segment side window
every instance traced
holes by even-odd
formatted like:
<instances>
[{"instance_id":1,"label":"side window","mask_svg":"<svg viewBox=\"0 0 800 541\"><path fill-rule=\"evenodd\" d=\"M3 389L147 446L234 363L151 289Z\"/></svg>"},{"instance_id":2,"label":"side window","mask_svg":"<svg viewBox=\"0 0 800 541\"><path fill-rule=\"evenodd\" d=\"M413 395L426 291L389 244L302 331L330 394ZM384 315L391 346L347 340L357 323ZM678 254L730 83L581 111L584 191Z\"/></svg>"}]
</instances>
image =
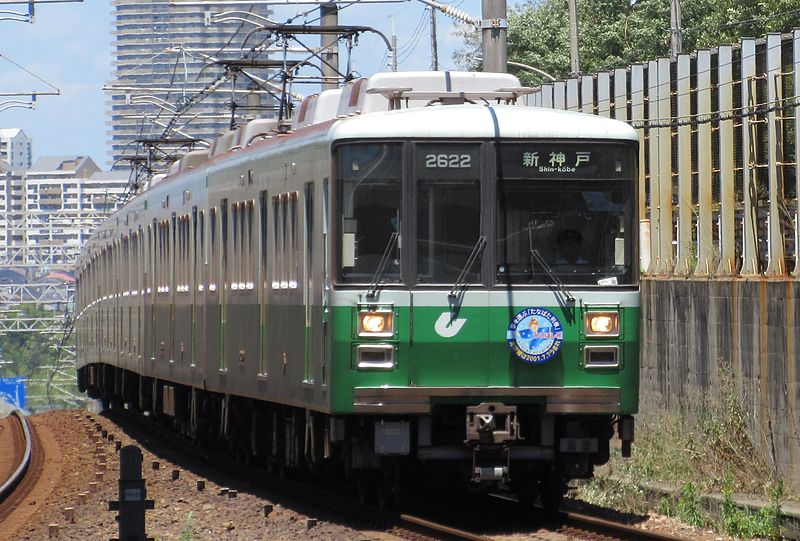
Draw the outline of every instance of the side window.
<instances>
[{"instance_id":1,"label":"side window","mask_svg":"<svg viewBox=\"0 0 800 541\"><path fill-rule=\"evenodd\" d=\"M298 241L298 192L291 192L289 195L289 260L289 289L296 289L298 286L298 270L299 266Z\"/></svg>"},{"instance_id":2,"label":"side window","mask_svg":"<svg viewBox=\"0 0 800 541\"><path fill-rule=\"evenodd\" d=\"M210 251L210 261L207 261L209 269L209 284L208 286L210 291L215 291L217 287L218 274L219 268L218 254L217 225L217 209L213 207L210 211L210 225L209 229Z\"/></svg>"},{"instance_id":3,"label":"side window","mask_svg":"<svg viewBox=\"0 0 800 541\"><path fill-rule=\"evenodd\" d=\"M245 245L246 269L246 274L245 279L247 288L251 290L254 286L254 268L255 264L253 255L253 223L254 205L252 200L247 201L246 224L243 224L246 233L242 236L246 239Z\"/></svg>"},{"instance_id":4,"label":"side window","mask_svg":"<svg viewBox=\"0 0 800 541\"><path fill-rule=\"evenodd\" d=\"M228 242L228 203L227 199L222 199L220 205L221 245L221 260L220 291L224 291L225 285L229 279L228 260L228 251L229 247Z\"/></svg>"},{"instance_id":5,"label":"side window","mask_svg":"<svg viewBox=\"0 0 800 541\"><path fill-rule=\"evenodd\" d=\"M231 208L232 228L232 260L240 263L233 266L231 278L232 285L232 289L238 289L238 285L241 280L241 268L240 235L239 227L241 203L234 203Z\"/></svg>"},{"instance_id":6,"label":"side window","mask_svg":"<svg viewBox=\"0 0 800 541\"><path fill-rule=\"evenodd\" d=\"M196 291L199 280L198 265L198 210L195 205L192 209L191 239L191 266L189 287L192 292Z\"/></svg>"},{"instance_id":7,"label":"side window","mask_svg":"<svg viewBox=\"0 0 800 541\"><path fill-rule=\"evenodd\" d=\"M268 195L266 191L261 191L259 199L260 227L260 277L262 283L262 287L266 288L268 263L267 253L268 255L268 218L267 214L268 208Z\"/></svg>"},{"instance_id":8,"label":"side window","mask_svg":"<svg viewBox=\"0 0 800 541\"><path fill-rule=\"evenodd\" d=\"M306 273L310 273L313 266L313 237L314 215L314 183L308 183L305 187L305 207L304 211L305 217L305 244L304 248Z\"/></svg>"},{"instance_id":9,"label":"side window","mask_svg":"<svg viewBox=\"0 0 800 541\"><path fill-rule=\"evenodd\" d=\"M177 240L179 225L175 212L171 213L171 220L168 226L170 229L168 235L168 243L169 263L171 266L171 270L168 279L168 285L170 292L174 293L178 284L178 278L179 248Z\"/></svg>"},{"instance_id":10,"label":"side window","mask_svg":"<svg viewBox=\"0 0 800 541\"><path fill-rule=\"evenodd\" d=\"M273 266L273 272L272 289L280 289L281 273L282 264L281 257L282 251L280 242L281 238L280 217L280 203L281 199L279 195L273 196L273 253L275 254Z\"/></svg>"},{"instance_id":11,"label":"side window","mask_svg":"<svg viewBox=\"0 0 800 541\"><path fill-rule=\"evenodd\" d=\"M281 196L281 247L280 254L282 271L281 280L281 289L287 289L289 286L289 279L290 257L288 256L289 248L288 244L289 228L288 208L289 204L287 193Z\"/></svg>"}]
</instances>

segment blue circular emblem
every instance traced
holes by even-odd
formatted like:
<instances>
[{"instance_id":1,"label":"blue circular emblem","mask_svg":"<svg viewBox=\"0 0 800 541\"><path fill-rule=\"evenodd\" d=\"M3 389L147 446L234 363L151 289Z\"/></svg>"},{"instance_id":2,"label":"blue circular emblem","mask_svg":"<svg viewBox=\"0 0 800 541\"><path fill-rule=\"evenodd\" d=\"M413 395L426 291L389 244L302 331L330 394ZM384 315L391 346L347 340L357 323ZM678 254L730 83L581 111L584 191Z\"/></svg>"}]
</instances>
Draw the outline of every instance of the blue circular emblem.
<instances>
[{"instance_id":1,"label":"blue circular emblem","mask_svg":"<svg viewBox=\"0 0 800 541\"><path fill-rule=\"evenodd\" d=\"M515 316L508 327L507 338L510 348L520 360L536 364L540 364L551 360L560 350L563 340L563 330L560 322L552 311L537 307L524 309Z\"/></svg>"}]
</instances>

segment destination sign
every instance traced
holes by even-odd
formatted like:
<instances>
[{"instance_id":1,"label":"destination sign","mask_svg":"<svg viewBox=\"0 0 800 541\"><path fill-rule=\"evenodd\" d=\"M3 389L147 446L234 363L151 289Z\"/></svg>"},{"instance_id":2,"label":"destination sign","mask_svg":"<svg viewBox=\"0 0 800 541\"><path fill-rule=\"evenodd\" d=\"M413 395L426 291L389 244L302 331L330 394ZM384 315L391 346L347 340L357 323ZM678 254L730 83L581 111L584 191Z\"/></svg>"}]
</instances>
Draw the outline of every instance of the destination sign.
<instances>
[{"instance_id":1,"label":"destination sign","mask_svg":"<svg viewBox=\"0 0 800 541\"><path fill-rule=\"evenodd\" d=\"M566 143L560 144L531 142L527 143L499 144L499 158L500 177L508 179L516 178L521 179L573 177L587 179L602 179L631 178L633 171L633 152L628 148L618 146Z\"/></svg>"}]
</instances>

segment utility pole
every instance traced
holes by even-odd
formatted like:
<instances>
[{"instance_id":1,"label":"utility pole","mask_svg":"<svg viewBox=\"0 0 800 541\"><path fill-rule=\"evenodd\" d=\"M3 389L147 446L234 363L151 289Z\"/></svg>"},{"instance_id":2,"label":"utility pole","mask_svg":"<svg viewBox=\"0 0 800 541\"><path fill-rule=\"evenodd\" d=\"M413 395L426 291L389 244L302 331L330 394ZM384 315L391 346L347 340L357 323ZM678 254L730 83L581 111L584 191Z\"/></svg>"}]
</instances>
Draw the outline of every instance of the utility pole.
<instances>
[{"instance_id":1,"label":"utility pole","mask_svg":"<svg viewBox=\"0 0 800 541\"><path fill-rule=\"evenodd\" d=\"M431 71L439 71L438 58L438 47L437 43L436 20L436 12L433 6L430 6L430 25L431 47L431 56L432 60L431 67Z\"/></svg>"},{"instance_id":2,"label":"utility pole","mask_svg":"<svg viewBox=\"0 0 800 541\"><path fill-rule=\"evenodd\" d=\"M578 26L577 0L568 0L570 27L570 48L571 74L576 77L580 72L579 49Z\"/></svg>"},{"instance_id":3,"label":"utility pole","mask_svg":"<svg viewBox=\"0 0 800 541\"><path fill-rule=\"evenodd\" d=\"M670 3L670 44L671 58L676 59L678 54L682 52L682 20L680 0L671 0Z\"/></svg>"},{"instance_id":4,"label":"utility pole","mask_svg":"<svg viewBox=\"0 0 800 541\"><path fill-rule=\"evenodd\" d=\"M482 0L482 18L481 22L482 36L482 48L483 72L507 73L507 13L506 0Z\"/></svg>"},{"instance_id":5,"label":"utility pole","mask_svg":"<svg viewBox=\"0 0 800 541\"><path fill-rule=\"evenodd\" d=\"M322 34L321 38L321 46L323 50L321 57L323 61L321 68L323 81L322 82L322 90L334 89L338 89L338 70L339 66L338 59L338 37L334 34ZM338 26L338 6L334 3L320 4L320 25L323 27L331 26L333 27Z\"/></svg>"},{"instance_id":6,"label":"utility pole","mask_svg":"<svg viewBox=\"0 0 800 541\"><path fill-rule=\"evenodd\" d=\"M397 62L397 38L396 31L395 18L393 15L391 18L392 27L391 46L392 49L391 54L391 68L393 72L397 72L398 67Z\"/></svg>"}]
</instances>

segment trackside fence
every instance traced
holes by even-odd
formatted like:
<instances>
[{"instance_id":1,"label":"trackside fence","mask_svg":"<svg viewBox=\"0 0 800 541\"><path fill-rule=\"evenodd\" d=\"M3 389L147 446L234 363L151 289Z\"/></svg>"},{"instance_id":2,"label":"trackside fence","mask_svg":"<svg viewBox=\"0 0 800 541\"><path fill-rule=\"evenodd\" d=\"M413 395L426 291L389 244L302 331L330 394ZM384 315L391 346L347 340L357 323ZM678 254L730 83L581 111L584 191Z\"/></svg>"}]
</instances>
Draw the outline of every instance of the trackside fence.
<instances>
[{"instance_id":1,"label":"trackside fence","mask_svg":"<svg viewBox=\"0 0 800 541\"><path fill-rule=\"evenodd\" d=\"M800 143L796 131L800 108L800 28L788 34L774 34L686 54L545 84L529 100L530 105L579 111L626 121L638 130L640 142L639 184L640 256L643 280L643 338L641 379L644 415L655 414L663 407L689 415L699 414L711 399L725 400L728 390L738 395L751 439L767 461L796 489L800 488L800 334L800 238L798 234L798 193L800 189Z\"/></svg>"}]
</instances>

